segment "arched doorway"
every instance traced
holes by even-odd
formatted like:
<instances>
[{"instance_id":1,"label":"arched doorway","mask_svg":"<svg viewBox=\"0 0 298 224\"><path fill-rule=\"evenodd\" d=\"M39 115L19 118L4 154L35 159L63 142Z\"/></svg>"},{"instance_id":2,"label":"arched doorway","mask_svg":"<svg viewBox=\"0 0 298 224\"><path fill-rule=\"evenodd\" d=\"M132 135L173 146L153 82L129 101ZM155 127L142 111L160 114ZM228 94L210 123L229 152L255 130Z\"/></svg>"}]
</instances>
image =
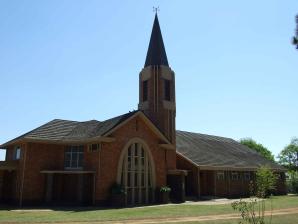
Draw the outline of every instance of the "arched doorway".
<instances>
[{"instance_id":1,"label":"arched doorway","mask_svg":"<svg viewBox=\"0 0 298 224\"><path fill-rule=\"evenodd\" d=\"M118 177L118 181L125 189L127 193L126 201L128 206L129 205L147 204L154 202L154 191L155 183L154 166L151 154L146 144L142 140L138 139L132 139L127 145L123 151L119 162Z\"/></svg>"}]
</instances>

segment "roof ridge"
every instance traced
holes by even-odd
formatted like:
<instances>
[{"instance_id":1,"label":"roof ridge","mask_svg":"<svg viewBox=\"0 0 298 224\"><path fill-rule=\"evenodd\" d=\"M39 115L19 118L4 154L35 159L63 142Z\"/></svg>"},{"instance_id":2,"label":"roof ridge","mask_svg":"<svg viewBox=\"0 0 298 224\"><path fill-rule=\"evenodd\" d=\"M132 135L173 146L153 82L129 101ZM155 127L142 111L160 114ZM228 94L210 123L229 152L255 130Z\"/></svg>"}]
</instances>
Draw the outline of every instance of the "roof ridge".
<instances>
[{"instance_id":1,"label":"roof ridge","mask_svg":"<svg viewBox=\"0 0 298 224\"><path fill-rule=\"evenodd\" d=\"M130 111L121 115L116 116L105 120L101 121L101 123L112 120L113 119L119 118L127 115L130 114L138 112L140 110L133 110L135 111Z\"/></svg>"},{"instance_id":2,"label":"roof ridge","mask_svg":"<svg viewBox=\"0 0 298 224\"><path fill-rule=\"evenodd\" d=\"M224 137L216 135L205 134L196 132L184 131L180 130L176 130L176 134L178 132L182 132L191 133L193 134L206 136L220 138L220 139L224 139L231 140L235 142L239 142L233 139L228 137Z\"/></svg>"}]
</instances>

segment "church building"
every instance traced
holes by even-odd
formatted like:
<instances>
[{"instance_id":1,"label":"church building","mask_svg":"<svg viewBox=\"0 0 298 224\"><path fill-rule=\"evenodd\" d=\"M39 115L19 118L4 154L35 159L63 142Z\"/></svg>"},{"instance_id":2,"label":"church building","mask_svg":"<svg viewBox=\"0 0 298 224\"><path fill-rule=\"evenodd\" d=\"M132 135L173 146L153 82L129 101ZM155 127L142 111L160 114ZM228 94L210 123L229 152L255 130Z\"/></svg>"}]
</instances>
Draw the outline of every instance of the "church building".
<instances>
[{"instance_id":1,"label":"church building","mask_svg":"<svg viewBox=\"0 0 298 224\"><path fill-rule=\"evenodd\" d=\"M158 203L160 202L160 188L168 186L172 189L170 196L171 201L183 202L187 196L199 199L206 196L223 197L243 197L249 195L249 183L255 181L255 173L258 168L267 165L277 174L278 178L275 194L286 194L284 168L266 159L256 152L232 139L228 138L176 130L176 108L175 73L169 65L158 19L156 13L144 67L139 74L139 97L138 110L121 115L104 121L92 120L82 122L56 119L3 144L0 148L6 150L6 160L0 162L0 202L22 205L43 204L80 204L97 205L110 203L113 187L117 183L125 192L125 205L131 206Z\"/></svg>"}]
</instances>

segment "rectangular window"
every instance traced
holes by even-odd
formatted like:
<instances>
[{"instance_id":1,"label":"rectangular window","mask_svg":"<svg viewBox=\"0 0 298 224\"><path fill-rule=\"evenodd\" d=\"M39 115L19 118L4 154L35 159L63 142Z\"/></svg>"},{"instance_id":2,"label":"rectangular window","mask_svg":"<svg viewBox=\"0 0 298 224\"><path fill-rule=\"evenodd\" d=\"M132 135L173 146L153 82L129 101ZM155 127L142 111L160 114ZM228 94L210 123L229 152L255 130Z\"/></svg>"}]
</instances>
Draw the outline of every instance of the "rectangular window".
<instances>
[{"instance_id":1,"label":"rectangular window","mask_svg":"<svg viewBox=\"0 0 298 224\"><path fill-rule=\"evenodd\" d=\"M91 152L96 152L100 151L101 147L101 146L100 142L99 144L92 144L88 145L88 151Z\"/></svg>"},{"instance_id":2,"label":"rectangular window","mask_svg":"<svg viewBox=\"0 0 298 224\"><path fill-rule=\"evenodd\" d=\"M164 99L168 101L172 100L171 99L171 91L170 80L164 80Z\"/></svg>"},{"instance_id":3,"label":"rectangular window","mask_svg":"<svg viewBox=\"0 0 298 224\"><path fill-rule=\"evenodd\" d=\"M143 95L142 93L143 97L143 102L147 101L148 99L148 80L144 81L143 82Z\"/></svg>"},{"instance_id":4,"label":"rectangular window","mask_svg":"<svg viewBox=\"0 0 298 224\"><path fill-rule=\"evenodd\" d=\"M244 175L244 180L248 181L252 178L251 177L249 172L245 172Z\"/></svg>"},{"instance_id":5,"label":"rectangular window","mask_svg":"<svg viewBox=\"0 0 298 224\"><path fill-rule=\"evenodd\" d=\"M15 147L13 156L13 160L19 160L21 155L21 150L20 146L16 146L18 147Z\"/></svg>"},{"instance_id":6,"label":"rectangular window","mask_svg":"<svg viewBox=\"0 0 298 224\"><path fill-rule=\"evenodd\" d=\"M84 146L68 146L65 151L65 155L64 164L65 169L82 169L83 167L83 158Z\"/></svg>"},{"instance_id":7,"label":"rectangular window","mask_svg":"<svg viewBox=\"0 0 298 224\"><path fill-rule=\"evenodd\" d=\"M232 180L239 180L239 173L237 172L232 172L231 177Z\"/></svg>"},{"instance_id":8,"label":"rectangular window","mask_svg":"<svg viewBox=\"0 0 298 224\"><path fill-rule=\"evenodd\" d=\"M224 180L225 178L224 172L222 171L218 171L217 174L217 180Z\"/></svg>"}]
</instances>

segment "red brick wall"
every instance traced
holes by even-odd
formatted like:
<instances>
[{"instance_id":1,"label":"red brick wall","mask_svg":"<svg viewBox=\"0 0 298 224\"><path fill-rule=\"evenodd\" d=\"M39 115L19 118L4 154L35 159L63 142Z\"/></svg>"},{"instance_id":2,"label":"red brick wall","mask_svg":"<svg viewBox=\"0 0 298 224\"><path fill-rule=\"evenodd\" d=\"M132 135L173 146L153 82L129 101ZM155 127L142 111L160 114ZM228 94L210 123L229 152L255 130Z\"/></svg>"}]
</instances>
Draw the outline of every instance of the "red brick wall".
<instances>
[{"instance_id":1,"label":"red brick wall","mask_svg":"<svg viewBox=\"0 0 298 224\"><path fill-rule=\"evenodd\" d=\"M23 202L36 202L44 200L46 179L46 175L39 172L43 170L64 170L64 156L65 146L61 145L51 144L29 143L28 144L26 155L26 161L24 177L23 198ZM88 170L97 171L98 165L97 166L98 158L98 152L87 152L87 147L85 144L84 151L84 160L83 164L84 170Z\"/></svg>"},{"instance_id":2,"label":"red brick wall","mask_svg":"<svg viewBox=\"0 0 298 224\"><path fill-rule=\"evenodd\" d=\"M149 71L147 70L143 72L150 72L151 74L150 79L148 79L148 102L149 106L143 111L150 119L168 138L175 145L176 137L175 133L176 131L176 126L175 122L176 114L176 109L172 110L166 109L163 103L165 91L164 86L164 78L162 78L162 72L166 71L171 73L172 80L170 80L171 92L171 103L175 103L175 76L170 69L165 67L161 68L160 66L151 66ZM142 103L143 94L142 72L141 71L139 81L139 102ZM171 124L170 120L174 120L172 126L169 124ZM159 107L156 112L155 107ZM155 72L157 74L155 77ZM156 105L153 104L156 103Z\"/></svg>"},{"instance_id":3,"label":"red brick wall","mask_svg":"<svg viewBox=\"0 0 298 224\"><path fill-rule=\"evenodd\" d=\"M176 166L175 151L165 150L159 147L160 140L144 122L143 120L137 117L131 120L113 133L112 133L111 137L113 137L117 140L114 142L102 144L102 149L100 153L100 168L99 173L100 177L97 178L96 201L102 201L108 199L109 194L110 186L117 181L117 175L118 163L121 153L128 141L129 141L133 138L140 138L146 142L152 154L155 166L156 187L160 187L166 185L166 181L167 169L175 169Z\"/></svg>"},{"instance_id":4,"label":"red brick wall","mask_svg":"<svg viewBox=\"0 0 298 224\"><path fill-rule=\"evenodd\" d=\"M21 183L22 171L23 163L24 153L26 146L26 144L24 143L17 145L21 147L21 152L19 161L17 169L15 171L11 172L6 171L6 175L11 176L12 176L12 180L10 182L12 190L12 196L11 198L13 202L17 203L19 202L20 192ZM13 145L7 148L6 151L6 161L10 161L14 159L14 156L15 150L16 145ZM5 180L6 179L2 180L5 181ZM6 177L9 178L11 177Z\"/></svg>"},{"instance_id":5,"label":"red brick wall","mask_svg":"<svg viewBox=\"0 0 298 224\"><path fill-rule=\"evenodd\" d=\"M214 195L218 197L245 197L250 195L250 181L254 181L254 172L250 172L251 180L244 180L244 171L238 171L240 178L237 180L232 180L231 175L231 171L224 171L225 179L223 180L219 180L216 175L217 171L207 170L201 170L199 175L200 177L200 190L198 184L198 175L196 166L184 158L177 154L177 169L184 169L189 171L188 176L189 177L185 179L190 182L185 185L191 185L192 195L198 195L200 191L201 196ZM286 194L285 176L279 173L278 176L279 178L277 182L276 189L273 193L280 194ZM187 180L187 179L191 179L191 181Z\"/></svg>"},{"instance_id":6,"label":"red brick wall","mask_svg":"<svg viewBox=\"0 0 298 224\"><path fill-rule=\"evenodd\" d=\"M186 195L188 195L192 194L198 196L199 196L198 176L198 168L193 164L188 161L184 158L177 154L176 155L177 165L177 169L181 169L189 171L188 172L186 179Z\"/></svg>"},{"instance_id":7,"label":"red brick wall","mask_svg":"<svg viewBox=\"0 0 298 224\"><path fill-rule=\"evenodd\" d=\"M146 142L152 154L155 166L156 187L160 187L166 185L166 180L167 170L176 168L176 154L174 150L166 150L159 147L161 141L145 123L141 118L135 118L114 132L110 137L115 137L116 141L109 143L102 143L102 148L100 152L87 152L87 145L84 149L84 170L91 170L96 172L96 201L106 200L109 194L110 186L116 181L119 157L127 142L131 139L136 137L140 138ZM45 194L46 175L39 172L43 170L64 170L64 152L65 146L53 144L28 143L22 146L21 157L17 173L16 184L15 197L19 199L22 180L24 175L23 193L22 197L24 202L43 202ZM13 157L13 147L7 150L6 159L10 161ZM26 160L24 174L23 172L25 154ZM137 119L137 128L136 126Z\"/></svg>"},{"instance_id":8,"label":"red brick wall","mask_svg":"<svg viewBox=\"0 0 298 224\"><path fill-rule=\"evenodd\" d=\"M63 170L64 158L64 146L60 145L43 144L33 143L28 143L26 151L24 179L23 190L23 201L25 202L38 201L42 201L44 198L46 178L45 180L45 174L40 173L40 171L45 170Z\"/></svg>"}]
</instances>

